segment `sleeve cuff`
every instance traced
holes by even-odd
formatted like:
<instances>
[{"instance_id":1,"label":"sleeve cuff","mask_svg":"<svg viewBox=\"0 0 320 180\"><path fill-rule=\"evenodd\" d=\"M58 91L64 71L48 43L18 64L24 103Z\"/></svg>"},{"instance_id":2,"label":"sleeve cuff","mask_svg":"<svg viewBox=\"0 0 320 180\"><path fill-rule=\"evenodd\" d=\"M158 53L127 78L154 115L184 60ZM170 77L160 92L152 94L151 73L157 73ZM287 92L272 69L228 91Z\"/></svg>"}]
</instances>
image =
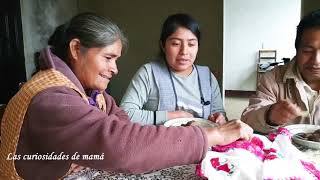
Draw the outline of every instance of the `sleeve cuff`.
<instances>
[{"instance_id":1,"label":"sleeve cuff","mask_svg":"<svg viewBox=\"0 0 320 180\"><path fill-rule=\"evenodd\" d=\"M272 106L271 104L269 107L270 108L267 108L264 114L265 114L265 121L268 126L274 127L278 127L278 125L272 122L271 121L269 118L270 114L270 110Z\"/></svg>"},{"instance_id":2,"label":"sleeve cuff","mask_svg":"<svg viewBox=\"0 0 320 180\"><path fill-rule=\"evenodd\" d=\"M261 125L261 129L259 128L257 128L258 131L264 133L268 133L278 128L280 126L274 126L267 124L266 119L266 114L270 107L271 107L271 103L270 105L265 106L259 109L257 113L256 111L257 117L257 119Z\"/></svg>"},{"instance_id":3,"label":"sleeve cuff","mask_svg":"<svg viewBox=\"0 0 320 180\"><path fill-rule=\"evenodd\" d=\"M207 153L209 148L210 148L208 145L208 141L207 136L203 129L199 127L196 128L199 128L201 133L202 133L203 139L204 148L203 149L201 160L205 158L206 154Z\"/></svg>"},{"instance_id":4,"label":"sleeve cuff","mask_svg":"<svg viewBox=\"0 0 320 180\"><path fill-rule=\"evenodd\" d=\"M156 111L156 125L160 125L164 124L167 120L168 119L167 116L167 111Z\"/></svg>"}]
</instances>

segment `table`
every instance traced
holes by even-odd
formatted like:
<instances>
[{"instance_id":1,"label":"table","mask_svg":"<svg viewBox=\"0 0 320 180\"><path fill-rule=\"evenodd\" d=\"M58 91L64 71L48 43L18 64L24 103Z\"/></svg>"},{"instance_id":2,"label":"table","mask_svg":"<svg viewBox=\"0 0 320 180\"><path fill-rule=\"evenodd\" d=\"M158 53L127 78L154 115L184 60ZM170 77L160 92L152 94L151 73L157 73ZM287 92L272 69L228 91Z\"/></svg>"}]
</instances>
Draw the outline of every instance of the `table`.
<instances>
[{"instance_id":1,"label":"table","mask_svg":"<svg viewBox=\"0 0 320 180\"><path fill-rule=\"evenodd\" d=\"M104 171L93 169L88 169L80 171L76 173L74 173L64 178L63 180L118 180L200 180L202 179L195 175L195 164L190 164L192 165L188 165L176 166L151 172L150 173L138 174L132 174L120 173Z\"/></svg>"},{"instance_id":2,"label":"table","mask_svg":"<svg viewBox=\"0 0 320 180\"><path fill-rule=\"evenodd\" d=\"M147 173L141 174L131 174L111 172L93 169L88 169L77 172L70 175L64 178L63 180L201 180L201 177L196 176L195 171L195 164L187 165L177 166ZM315 162L320 166L320 150L316 150L308 149L304 147L295 144L298 149L302 151L306 155L308 159Z\"/></svg>"},{"instance_id":3,"label":"table","mask_svg":"<svg viewBox=\"0 0 320 180\"><path fill-rule=\"evenodd\" d=\"M316 163L320 166L320 150L310 149L303 146L298 145L294 143L293 143L296 147L306 155L307 159Z\"/></svg>"}]
</instances>

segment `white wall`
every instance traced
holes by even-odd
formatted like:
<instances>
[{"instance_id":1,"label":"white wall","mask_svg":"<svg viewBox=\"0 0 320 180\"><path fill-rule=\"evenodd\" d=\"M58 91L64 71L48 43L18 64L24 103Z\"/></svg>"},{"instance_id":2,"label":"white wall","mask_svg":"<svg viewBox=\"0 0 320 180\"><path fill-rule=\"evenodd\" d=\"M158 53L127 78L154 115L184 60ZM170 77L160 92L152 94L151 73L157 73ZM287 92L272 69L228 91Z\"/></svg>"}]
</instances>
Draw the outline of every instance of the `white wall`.
<instances>
[{"instance_id":1,"label":"white wall","mask_svg":"<svg viewBox=\"0 0 320 180\"><path fill-rule=\"evenodd\" d=\"M236 90L255 91L256 87L256 67L258 59L258 50L263 48L266 49L277 49L277 59L278 61L285 57L292 58L295 54L294 43L296 31L296 26L298 25L300 18L301 0L232 0L224 0L224 62L223 66L224 78L224 86L226 90Z\"/></svg>"}]
</instances>

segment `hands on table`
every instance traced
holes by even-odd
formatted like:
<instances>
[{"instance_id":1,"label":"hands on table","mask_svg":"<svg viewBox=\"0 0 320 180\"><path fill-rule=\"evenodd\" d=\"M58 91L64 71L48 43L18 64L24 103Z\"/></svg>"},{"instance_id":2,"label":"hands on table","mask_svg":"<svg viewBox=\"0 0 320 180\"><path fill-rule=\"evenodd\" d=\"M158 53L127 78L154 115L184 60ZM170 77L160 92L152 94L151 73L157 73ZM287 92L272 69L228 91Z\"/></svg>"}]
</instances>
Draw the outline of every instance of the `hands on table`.
<instances>
[{"instance_id":1,"label":"hands on table","mask_svg":"<svg viewBox=\"0 0 320 180\"><path fill-rule=\"evenodd\" d=\"M67 174L75 173L80 171L84 169L85 169L87 168L80 165L73 163L72 163Z\"/></svg>"},{"instance_id":2,"label":"hands on table","mask_svg":"<svg viewBox=\"0 0 320 180\"><path fill-rule=\"evenodd\" d=\"M190 118L194 117L193 114L190 113L185 111L179 110L177 111L172 111L168 112L168 116L167 114L169 121L170 119L181 118ZM225 123L226 121L225 117L222 113L218 112L211 114L208 118L208 120L210 120L216 123L221 124Z\"/></svg>"},{"instance_id":3,"label":"hands on table","mask_svg":"<svg viewBox=\"0 0 320 180\"><path fill-rule=\"evenodd\" d=\"M182 118L190 118L194 117L193 114L190 113L185 111L179 110L177 111L171 111L167 113L168 119L171 120L169 119Z\"/></svg>"},{"instance_id":4,"label":"hands on table","mask_svg":"<svg viewBox=\"0 0 320 180\"><path fill-rule=\"evenodd\" d=\"M220 125L225 123L227 122L224 115L222 113L218 112L211 114L208 118L208 120L213 121L215 123L220 124Z\"/></svg>"},{"instance_id":5,"label":"hands on table","mask_svg":"<svg viewBox=\"0 0 320 180\"><path fill-rule=\"evenodd\" d=\"M288 100L280 100L280 101L276 103L271 106L267 113L266 121L268 124L281 125L291 121L298 117L302 115L302 112L300 108L295 104Z\"/></svg>"},{"instance_id":6,"label":"hands on table","mask_svg":"<svg viewBox=\"0 0 320 180\"><path fill-rule=\"evenodd\" d=\"M212 121L218 124L218 126L217 127L207 128L203 128L207 136L209 146L220 145L224 145L229 144L239 139L243 139L248 140L250 139L253 133L253 129L246 124L239 120L231 120L228 122L226 121L225 116L221 113L217 112L212 114L208 117L208 120ZM183 117L188 118L192 118L193 116L192 114L184 111L171 111L173 112L168 112L168 119L181 118Z\"/></svg>"},{"instance_id":7,"label":"hands on table","mask_svg":"<svg viewBox=\"0 0 320 180\"><path fill-rule=\"evenodd\" d=\"M209 147L211 146L218 145L224 145L229 144L239 139L250 140L253 134L253 129L248 125L237 119L231 120L227 122L225 119L224 115L220 113L217 113L210 115L208 119L218 124L218 126L211 128L203 128L206 133Z\"/></svg>"}]
</instances>

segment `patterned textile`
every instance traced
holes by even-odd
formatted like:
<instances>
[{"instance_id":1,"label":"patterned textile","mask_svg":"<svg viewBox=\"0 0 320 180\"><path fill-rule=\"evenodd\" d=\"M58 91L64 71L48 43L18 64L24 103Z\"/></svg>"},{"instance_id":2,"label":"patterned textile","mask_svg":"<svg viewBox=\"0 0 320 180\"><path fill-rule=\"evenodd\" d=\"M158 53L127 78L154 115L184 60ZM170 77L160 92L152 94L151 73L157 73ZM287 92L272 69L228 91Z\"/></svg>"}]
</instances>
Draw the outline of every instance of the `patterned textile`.
<instances>
[{"instance_id":1,"label":"patterned textile","mask_svg":"<svg viewBox=\"0 0 320 180\"><path fill-rule=\"evenodd\" d=\"M320 165L308 160L306 156L291 143L291 134L286 128L279 128L277 132L269 135L269 139L264 136L257 135L249 141L245 141L243 140L235 142L225 146L217 146L212 148L212 151L209 151L203 161L197 167L197 173L200 177L204 177L209 179L243 179L250 180L261 179L265 180L296 179L320 180Z\"/></svg>"},{"instance_id":2,"label":"patterned textile","mask_svg":"<svg viewBox=\"0 0 320 180\"><path fill-rule=\"evenodd\" d=\"M147 173L139 174L132 174L115 172L111 172L93 169L87 169L76 173L70 174L71 175L65 177L63 180L116 180L199 180L203 179L195 175L195 166L196 165L192 164L190 165L176 166Z\"/></svg>"},{"instance_id":3,"label":"patterned textile","mask_svg":"<svg viewBox=\"0 0 320 180\"><path fill-rule=\"evenodd\" d=\"M49 69L44 71L41 71L34 76L31 80L24 84L20 91L11 99L7 106L2 120L1 129L1 134L0 159L0 171L2 176L6 176L6 179L21 179L17 173L14 164L14 160L7 160L8 154L15 155L17 146L19 139L21 129L27 109L33 97L43 90L50 87L59 86L66 86L73 89L78 92L88 104L87 96L79 90L72 82L61 73L53 69Z\"/></svg>"}]
</instances>

